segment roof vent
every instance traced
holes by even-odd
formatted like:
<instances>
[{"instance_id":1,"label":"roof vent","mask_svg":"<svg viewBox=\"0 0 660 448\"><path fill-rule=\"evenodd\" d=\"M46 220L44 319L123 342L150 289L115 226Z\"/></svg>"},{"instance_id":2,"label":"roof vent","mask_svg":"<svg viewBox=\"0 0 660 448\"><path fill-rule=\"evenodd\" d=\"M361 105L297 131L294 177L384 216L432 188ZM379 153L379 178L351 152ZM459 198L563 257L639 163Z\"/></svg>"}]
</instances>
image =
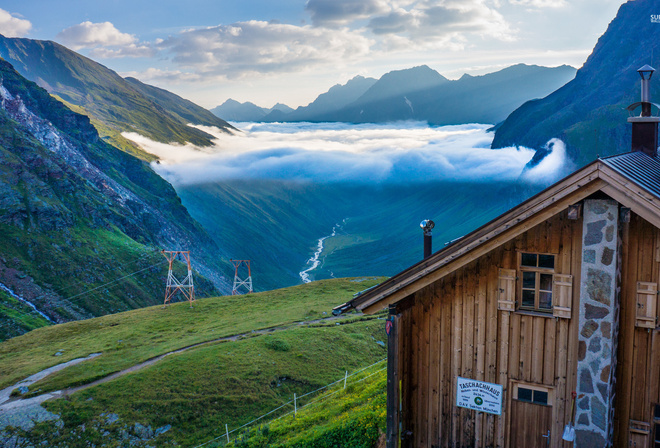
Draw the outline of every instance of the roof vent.
<instances>
[{"instance_id":1,"label":"roof vent","mask_svg":"<svg viewBox=\"0 0 660 448\"><path fill-rule=\"evenodd\" d=\"M658 139L658 124L660 121L660 117L651 115L653 106L660 110L660 106L650 101L650 81L655 69L648 65L645 65L637 70L642 79L641 84L641 101L630 105L627 109L632 113L636 109L641 106L641 112L639 116L632 116L628 118L628 122L632 123L632 151L641 151L653 157L657 157Z\"/></svg>"}]
</instances>

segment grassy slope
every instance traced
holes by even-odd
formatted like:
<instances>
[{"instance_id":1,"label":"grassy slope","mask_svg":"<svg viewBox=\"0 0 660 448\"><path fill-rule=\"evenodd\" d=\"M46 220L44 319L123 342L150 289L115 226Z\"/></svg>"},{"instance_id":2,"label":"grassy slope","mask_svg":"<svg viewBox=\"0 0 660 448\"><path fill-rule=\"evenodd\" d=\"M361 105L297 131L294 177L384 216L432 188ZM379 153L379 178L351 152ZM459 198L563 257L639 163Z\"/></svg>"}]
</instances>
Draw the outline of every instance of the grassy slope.
<instances>
[{"instance_id":1,"label":"grassy slope","mask_svg":"<svg viewBox=\"0 0 660 448\"><path fill-rule=\"evenodd\" d=\"M134 87L134 88L158 104L181 121L182 124L194 124L217 127L221 129L235 129L222 119L216 116L208 110L197 105L166 90L146 84L132 77L128 77L124 80Z\"/></svg>"},{"instance_id":2,"label":"grassy slope","mask_svg":"<svg viewBox=\"0 0 660 448\"><path fill-rule=\"evenodd\" d=\"M325 448L337 447L368 448L374 447L385 430L386 404L386 386L387 378L383 362L349 379L346 389L340 384L312 400L294 416L290 414L255 427L247 428L238 435L232 434L232 441L226 446L238 448ZM221 439L208 446L220 446L224 444Z\"/></svg>"},{"instance_id":3,"label":"grassy slope","mask_svg":"<svg viewBox=\"0 0 660 448\"><path fill-rule=\"evenodd\" d=\"M207 345L165 358L152 366L110 382L80 392L67 399L46 403L48 409L61 415L65 425L58 439L48 439L53 446L77 446L71 435L83 431L83 437L94 439L97 430L114 432L118 425L137 422L156 428L172 424L172 429L158 439L158 447L168 443L189 446L217 437L225 423L235 428L291 399L294 392L300 395L339 379L343 374L383 359L386 355L385 346L376 342L385 340L382 320L364 320L331 322L310 327L293 327L276 333L230 342ZM225 335L321 317L333 306L350 298L352 294L375 284L375 280L342 279L325 281L265 293L199 300L191 311L184 302L165 309L155 307L40 329L0 344L0 383L2 387L48 366L102 350L104 355L57 373L32 386L31 390L52 390L85 382L172 349ZM117 413L121 421L109 426L102 415ZM57 350L63 350L64 356L53 357ZM51 436L36 434L43 440Z\"/></svg>"},{"instance_id":4,"label":"grassy slope","mask_svg":"<svg viewBox=\"0 0 660 448\"><path fill-rule=\"evenodd\" d=\"M25 304L14 298L4 291L0 289L0 340L6 339L26 332L34 329L49 325L49 322L38 314L34 313L32 308Z\"/></svg>"},{"instance_id":5,"label":"grassy slope","mask_svg":"<svg viewBox=\"0 0 660 448\"><path fill-rule=\"evenodd\" d=\"M323 317L333 307L351 298L353 294L376 284L376 278L359 281L342 279L325 281L278 290L242 296L230 296L198 300L192 310L186 303L178 303L164 309L160 306L146 308L39 329L0 344L0 389L45 368L96 352L103 352L103 356L59 372L34 385L31 390L50 391L88 382L161 354L188 345L257 329ZM59 357L52 356L61 349L64 354Z\"/></svg>"},{"instance_id":6,"label":"grassy slope","mask_svg":"<svg viewBox=\"0 0 660 448\"><path fill-rule=\"evenodd\" d=\"M111 145L142 160L149 162L159 159L155 155L148 153L141 149L138 145L124 137L119 130L109 126L104 122L99 120L89 113L85 108L66 101L57 95L53 95L56 99L60 101L73 111L80 114L89 116L91 123L96 129L102 139Z\"/></svg>"}]
</instances>

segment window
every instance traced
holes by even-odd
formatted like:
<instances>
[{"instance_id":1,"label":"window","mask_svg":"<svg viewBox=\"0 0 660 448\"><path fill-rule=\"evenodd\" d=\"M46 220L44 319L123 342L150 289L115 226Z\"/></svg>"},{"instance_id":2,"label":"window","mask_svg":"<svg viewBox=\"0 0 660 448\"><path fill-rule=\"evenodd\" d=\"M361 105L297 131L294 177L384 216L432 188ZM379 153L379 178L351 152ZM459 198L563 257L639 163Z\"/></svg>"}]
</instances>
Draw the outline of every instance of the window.
<instances>
[{"instance_id":1,"label":"window","mask_svg":"<svg viewBox=\"0 0 660 448\"><path fill-rule=\"evenodd\" d=\"M519 310L526 311L541 312L549 317L564 318L571 318L573 290L573 275L566 273L559 273L555 272L556 255L546 254L518 253L518 262L517 269L499 268L497 286L498 310L512 312Z\"/></svg>"},{"instance_id":2,"label":"window","mask_svg":"<svg viewBox=\"0 0 660 448\"><path fill-rule=\"evenodd\" d=\"M553 310L553 278L555 266L555 255L547 254L523 253L519 253L519 284L518 309L546 312L550 314Z\"/></svg>"},{"instance_id":3,"label":"window","mask_svg":"<svg viewBox=\"0 0 660 448\"><path fill-rule=\"evenodd\" d=\"M552 389L544 386L527 384L522 384L514 383L514 390L513 399L519 401L536 404L547 406L552 406Z\"/></svg>"}]
</instances>

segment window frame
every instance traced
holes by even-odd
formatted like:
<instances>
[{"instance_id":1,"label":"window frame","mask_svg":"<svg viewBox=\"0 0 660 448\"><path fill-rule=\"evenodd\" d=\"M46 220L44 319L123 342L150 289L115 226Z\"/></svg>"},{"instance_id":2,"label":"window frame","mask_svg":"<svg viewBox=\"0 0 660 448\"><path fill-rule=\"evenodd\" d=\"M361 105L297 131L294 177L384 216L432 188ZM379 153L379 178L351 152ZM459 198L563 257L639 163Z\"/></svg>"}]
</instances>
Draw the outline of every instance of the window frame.
<instances>
[{"instance_id":1,"label":"window frame","mask_svg":"<svg viewBox=\"0 0 660 448\"><path fill-rule=\"evenodd\" d=\"M542 406L552 407L554 404L554 387L538 384L521 382L517 381L512 381L512 391L511 400L513 400L535 405ZM546 394L546 403L541 403L537 401L532 401L521 399L519 397L519 389L521 388L535 392L541 392Z\"/></svg>"},{"instance_id":2,"label":"window frame","mask_svg":"<svg viewBox=\"0 0 660 448\"><path fill-rule=\"evenodd\" d=\"M535 312L552 315L555 306L554 275L556 272L556 266L558 254L552 253L537 252L517 250L517 270L516 299L516 310L527 312ZM523 305L523 291L528 291L532 289L528 287L524 287L524 273L535 273L534 300L534 306ZM553 256L553 268L539 267L539 256ZM523 266L522 262L523 254L536 255L536 266ZM541 293L550 294L550 303L548 308L544 308L540 307L540 301ZM541 289L541 275L551 275L549 289Z\"/></svg>"}]
</instances>

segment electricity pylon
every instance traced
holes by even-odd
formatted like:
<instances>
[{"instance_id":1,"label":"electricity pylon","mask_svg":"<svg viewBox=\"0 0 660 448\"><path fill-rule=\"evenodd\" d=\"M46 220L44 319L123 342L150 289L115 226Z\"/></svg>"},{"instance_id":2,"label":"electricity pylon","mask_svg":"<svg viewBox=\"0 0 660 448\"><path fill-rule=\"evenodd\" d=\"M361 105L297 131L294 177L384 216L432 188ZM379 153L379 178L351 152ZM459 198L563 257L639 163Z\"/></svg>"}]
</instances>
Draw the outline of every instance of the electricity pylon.
<instances>
[{"instance_id":1,"label":"electricity pylon","mask_svg":"<svg viewBox=\"0 0 660 448\"><path fill-rule=\"evenodd\" d=\"M231 259L231 261L235 267L235 273L233 287L232 291L232 295L236 295L240 294L238 290L240 287L244 287L247 289L247 293L253 292L252 286L251 269L250 264L250 260L235 260ZM248 275L246 279L241 279L238 272L240 265L245 265L248 271Z\"/></svg>"},{"instance_id":2,"label":"electricity pylon","mask_svg":"<svg viewBox=\"0 0 660 448\"><path fill-rule=\"evenodd\" d=\"M184 295L190 304L191 309L195 299L193 279L193 276L191 268L190 255L189 251L169 251L161 250L161 252L167 259L169 263L169 267L166 286L164 305L168 304L173 296L179 291ZM187 276L181 281L178 280L173 273L173 262L178 257L182 258L187 264Z\"/></svg>"}]
</instances>

